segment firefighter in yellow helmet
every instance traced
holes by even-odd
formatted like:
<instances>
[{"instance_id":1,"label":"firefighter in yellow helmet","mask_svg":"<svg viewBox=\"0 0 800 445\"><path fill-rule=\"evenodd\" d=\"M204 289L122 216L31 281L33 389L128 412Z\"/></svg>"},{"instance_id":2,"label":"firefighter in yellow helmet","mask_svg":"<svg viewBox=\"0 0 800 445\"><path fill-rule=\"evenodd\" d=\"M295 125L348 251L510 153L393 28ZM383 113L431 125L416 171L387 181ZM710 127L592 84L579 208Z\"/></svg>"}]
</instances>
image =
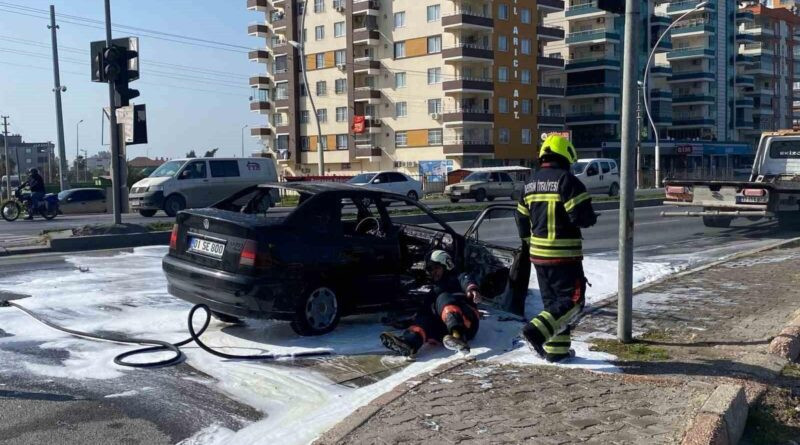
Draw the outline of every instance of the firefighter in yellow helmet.
<instances>
[{"instance_id":1,"label":"firefighter in yellow helmet","mask_svg":"<svg viewBox=\"0 0 800 445\"><path fill-rule=\"evenodd\" d=\"M570 324L583 309L585 302L586 281L582 265L583 254L581 228L586 228L596 224L597 216L592 207L590 196L581 181L572 174L570 168L577 159L577 154L573 145L568 139L557 135L550 135L543 142L539 155L541 166L527 185L518 205L517 214L519 230L524 245L529 249L530 259L535 267L544 310L523 327L522 336L527 344L541 357L553 362L558 362L575 355L571 349Z\"/></svg>"}]
</instances>

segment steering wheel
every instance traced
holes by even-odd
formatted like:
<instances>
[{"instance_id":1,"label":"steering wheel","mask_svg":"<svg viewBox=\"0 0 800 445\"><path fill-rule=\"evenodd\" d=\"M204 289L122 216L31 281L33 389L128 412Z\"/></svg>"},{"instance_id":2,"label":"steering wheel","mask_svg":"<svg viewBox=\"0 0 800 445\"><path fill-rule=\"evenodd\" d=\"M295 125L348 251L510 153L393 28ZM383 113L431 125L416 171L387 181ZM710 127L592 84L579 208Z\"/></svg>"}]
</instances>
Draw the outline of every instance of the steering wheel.
<instances>
[{"instance_id":1,"label":"steering wheel","mask_svg":"<svg viewBox=\"0 0 800 445\"><path fill-rule=\"evenodd\" d=\"M377 236L381 236L383 233L380 220L375 217L366 217L359 222L355 228L355 232L359 234L367 234Z\"/></svg>"}]
</instances>

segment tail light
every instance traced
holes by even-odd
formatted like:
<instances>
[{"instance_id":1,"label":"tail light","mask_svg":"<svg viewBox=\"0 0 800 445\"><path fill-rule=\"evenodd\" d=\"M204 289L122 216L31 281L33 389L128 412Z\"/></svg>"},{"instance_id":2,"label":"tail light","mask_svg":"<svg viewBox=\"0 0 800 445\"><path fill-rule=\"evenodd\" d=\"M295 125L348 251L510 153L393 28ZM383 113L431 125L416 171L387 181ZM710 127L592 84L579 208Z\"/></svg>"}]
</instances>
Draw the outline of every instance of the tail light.
<instances>
[{"instance_id":1,"label":"tail light","mask_svg":"<svg viewBox=\"0 0 800 445\"><path fill-rule=\"evenodd\" d=\"M686 187L680 186L669 186L667 187L666 188L666 194L671 195L683 195L688 193L688 191Z\"/></svg>"},{"instance_id":2,"label":"tail light","mask_svg":"<svg viewBox=\"0 0 800 445\"><path fill-rule=\"evenodd\" d=\"M253 240L246 240L240 254L239 266L252 268L263 269L268 268L272 263L270 254L263 250L259 252L257 242Z\"/></svg>"},{"instance_id":3,"label":"tail light","mask_svg":"<svg viewBox=\"0 0 800 445\"><path fill-rule=\"evenodd\" d=\"M743 190L743 194L744 196L757 197L762 197L766 196L767 192L765 189L745 189Z\"/></svg>"},{"instance_id":4,"label":"tail light","mask_svg":"<svg viewBox=\"0 0 800 445\"><path fill-rule=\"evenodd\" d=\"M679 201L692 201L693 197L693 192L691 188L684 186L666 186L665 191L666 198L669 199Z\"/></svg>"},{"instance_id":5,"label":"tail light","mask_svg":"<svg viewBox=\"0 0 800 445\"><path fill-rule=\"evenodd\" d=\"M169 244L169 249L172 250L176 250L177 248L178 232L178 226L176 223L173 227L170 237Z\"/></svg>"}]
</instances>

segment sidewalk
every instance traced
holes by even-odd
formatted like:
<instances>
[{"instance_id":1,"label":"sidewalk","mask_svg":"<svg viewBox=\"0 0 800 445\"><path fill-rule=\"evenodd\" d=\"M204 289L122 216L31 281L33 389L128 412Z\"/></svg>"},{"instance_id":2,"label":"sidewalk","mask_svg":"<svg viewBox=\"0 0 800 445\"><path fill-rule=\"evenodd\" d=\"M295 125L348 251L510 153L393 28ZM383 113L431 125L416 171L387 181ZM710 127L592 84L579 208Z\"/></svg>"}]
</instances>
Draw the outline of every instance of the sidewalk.
<instances>
[{"instance_id":1,"label":"sidewalk","mask_svg":"<svg viewBox=\"0 0 800 445\"><path fill-rule=\"evenodd\" d=\"M616 355L621 374L602 374L558 366L502 365L481 361L466 361L449 370L402 385L358 411L321 437L318 443L526 443L547 444L596 443L644 443L653 444L702 443L735 443L745 428L742 444L789 444L800 437L800 368L786 366L786 360L766 353L769 343L793 318L800 305L800 247L768 251L655 285L635 296L633 320L637 342L622 346L608 336L616 333L616 306L612 304L592 311L580 323L575 336L594 337L595 348ZM747 408L740 386L751 409L746 429Z\"/></svg>"}]
</instances>

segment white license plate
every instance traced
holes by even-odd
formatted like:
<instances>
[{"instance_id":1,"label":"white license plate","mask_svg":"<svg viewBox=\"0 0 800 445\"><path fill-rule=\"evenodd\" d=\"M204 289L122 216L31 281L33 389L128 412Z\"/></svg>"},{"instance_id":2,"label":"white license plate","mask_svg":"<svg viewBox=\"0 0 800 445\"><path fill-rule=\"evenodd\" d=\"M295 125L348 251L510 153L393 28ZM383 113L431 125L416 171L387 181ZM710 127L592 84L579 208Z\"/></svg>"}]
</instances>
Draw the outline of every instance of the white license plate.
<instances>
[{"instance_id":1,"label":"white license plate","mask_svg":"<svg viewBox=\"0 0 800 445\"><path fill-rule=\"evenodd\" d=\"M452 194L456 196L458 196L462 194L462 192L460 191L453 191Z\"/></svg>"},{"instance_id":2,"label":"white license plate","mask_svg":"<svg viewBox=\"0 0 800 445\"><path fill-rule=\"evenodd\" d=\"M225 246L224 244L211 241L200 238L196 238L190 238L189 251L217 258L221 258L224 252Z\"/></svg>"}]
</instances>

